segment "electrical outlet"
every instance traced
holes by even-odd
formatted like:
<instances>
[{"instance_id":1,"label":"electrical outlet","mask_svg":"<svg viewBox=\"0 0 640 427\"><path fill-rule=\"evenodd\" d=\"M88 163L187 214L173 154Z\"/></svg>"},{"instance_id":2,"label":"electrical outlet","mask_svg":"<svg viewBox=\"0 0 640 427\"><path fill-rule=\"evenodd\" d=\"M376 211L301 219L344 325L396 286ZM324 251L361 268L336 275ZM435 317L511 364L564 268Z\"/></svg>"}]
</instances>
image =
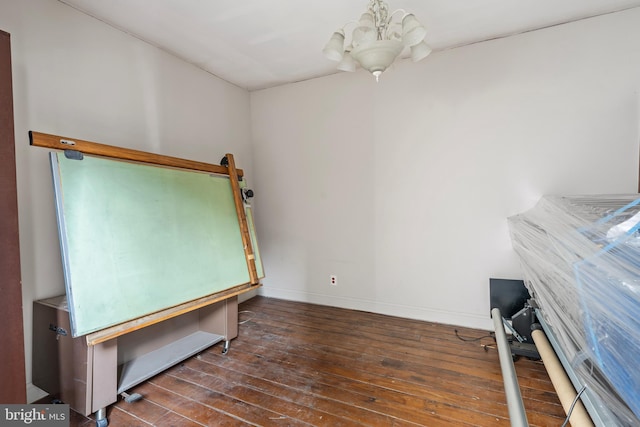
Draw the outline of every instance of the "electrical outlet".
<instances>
[{"instance_id":1,"label":"electrical outlet","mask_svg":"<svg viewBox=\"0 0 640 427\"><path fill-rule=\"evenodd\" d=\"M335 286L337 286L337 276L335 275L330 275L330 285Z\"/></svg>"}]
</instances>

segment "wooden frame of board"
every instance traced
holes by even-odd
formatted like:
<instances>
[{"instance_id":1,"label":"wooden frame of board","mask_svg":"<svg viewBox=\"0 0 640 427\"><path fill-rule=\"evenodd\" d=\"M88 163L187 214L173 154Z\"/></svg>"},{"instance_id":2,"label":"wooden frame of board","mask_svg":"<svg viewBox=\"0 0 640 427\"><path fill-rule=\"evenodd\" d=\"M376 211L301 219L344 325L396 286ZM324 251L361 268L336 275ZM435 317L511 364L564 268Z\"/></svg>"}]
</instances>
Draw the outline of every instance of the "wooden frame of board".
<instances>
[{"instance_id":1,"label":"wooden frame of board","mask_svg":"<svg viewBox=\"0 0 640 427\"><path fill-rule=\"evenodd\" d=\"M227 153L224 158L226 165L216 165L118 147L74 138L31 131L29 132L30 142L33 146L65 151L70 150L85 154L120 160L136 162L152 165L206 172L228 176L231 184L231 188L242 239L247 267L249 274L249 284L236 286L228 290L191 301L111 327L92 333L87 335L87 344L93 345L144 327L224 299L228 295L236 295L250 291L260 286L256 265L256 257L252 243L250 230L243 202L239 180L244 174L242 170L237 168L232 154Z\"/></svg>"}]
</instances>

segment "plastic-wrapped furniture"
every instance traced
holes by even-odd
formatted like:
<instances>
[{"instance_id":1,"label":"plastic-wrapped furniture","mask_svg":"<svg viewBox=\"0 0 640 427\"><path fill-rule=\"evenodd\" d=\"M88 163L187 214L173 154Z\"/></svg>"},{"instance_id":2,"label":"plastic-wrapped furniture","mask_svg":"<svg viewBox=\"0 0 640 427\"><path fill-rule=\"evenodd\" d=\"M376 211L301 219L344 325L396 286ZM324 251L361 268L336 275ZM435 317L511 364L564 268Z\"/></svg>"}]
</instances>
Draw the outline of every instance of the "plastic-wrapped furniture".
<instances>
[{"instance_id":1,"label":"plastic-wrapped furniture","mask_svg":"<svg viewBox=\"0 0 640 427\"><path fill-rule=\"evenodd\" d=\"M534 208L508 219L513 246L521 261L525 283L538 306L538 316L577 389L587 385L583 400L595 423L599 425L640 425L640 322L640 199L638 194L624 195L566 196L544 196Z\"/></svg>"}]
</instances>

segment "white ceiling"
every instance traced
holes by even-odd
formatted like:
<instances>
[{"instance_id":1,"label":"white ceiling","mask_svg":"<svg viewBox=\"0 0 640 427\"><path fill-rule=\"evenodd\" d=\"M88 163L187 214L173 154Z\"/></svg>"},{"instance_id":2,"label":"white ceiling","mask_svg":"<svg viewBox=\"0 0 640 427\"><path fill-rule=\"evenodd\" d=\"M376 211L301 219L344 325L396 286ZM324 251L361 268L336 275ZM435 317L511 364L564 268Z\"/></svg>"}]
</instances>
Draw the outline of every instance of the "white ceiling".
<instances>
[{"instance_id":1,"label":"white ceiling","mask_svg":"<svg viewBox=\"0 0 640 427\"><path fill-rule=\"evenodd\" d=\"M367 7L369 0L107 0L58 0L162 49L215 75L242 88L253 90L304 80L337 72L335 63L325 58L321 51L333 32L349 21L357 20ZM427 29L426 42L436 51L515 34L639 6L640 0L387 0L390 10L402 9L415 14Z\"/></svg>"}]
</instances>

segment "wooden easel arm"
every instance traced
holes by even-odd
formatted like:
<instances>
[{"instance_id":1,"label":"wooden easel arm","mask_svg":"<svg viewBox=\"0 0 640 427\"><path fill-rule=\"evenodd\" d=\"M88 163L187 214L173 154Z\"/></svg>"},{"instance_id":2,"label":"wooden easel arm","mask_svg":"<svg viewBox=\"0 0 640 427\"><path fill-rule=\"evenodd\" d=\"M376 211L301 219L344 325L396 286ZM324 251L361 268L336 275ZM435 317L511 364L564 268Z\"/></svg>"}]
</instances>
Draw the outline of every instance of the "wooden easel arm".
<instances>
[{"instance_id":1,"label":"wooden easel arm","mask_svg":"<svg viewBox=\"0 0 640 427\"><path fill-rule=\"evenodd\" d=\"M233 197L241 233L248 270L251 284L258 284L259 281L255 261L255 254L253 249L247 221L239 183L237 171L233 155L229 153L226 154L228 173L232 190Z\"/></svg>"}]
</instances>

